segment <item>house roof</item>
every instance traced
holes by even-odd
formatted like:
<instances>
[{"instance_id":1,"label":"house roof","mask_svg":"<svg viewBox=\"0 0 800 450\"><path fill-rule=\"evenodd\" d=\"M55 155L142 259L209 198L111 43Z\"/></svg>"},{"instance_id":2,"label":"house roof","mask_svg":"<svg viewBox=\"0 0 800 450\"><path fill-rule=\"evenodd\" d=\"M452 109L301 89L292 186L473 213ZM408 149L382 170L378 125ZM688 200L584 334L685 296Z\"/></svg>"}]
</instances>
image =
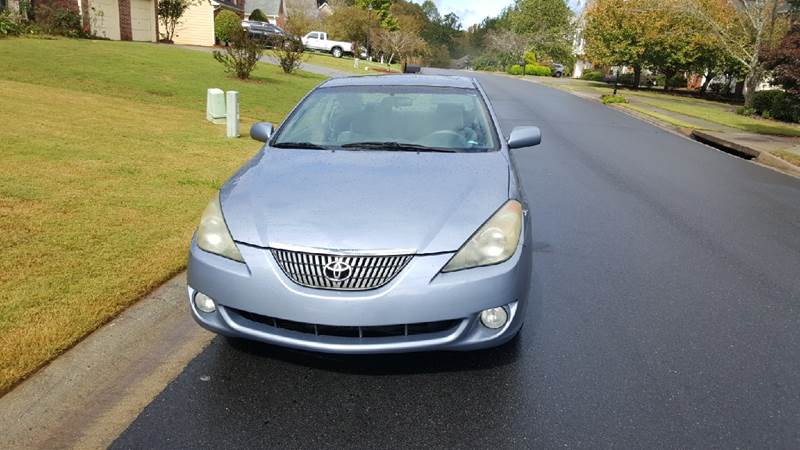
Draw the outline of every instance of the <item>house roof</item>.
<instances>
[{"instance_id":1,"label":"house roof","mask_svg":"<svg viewBox=\"0 0 800 450\"><path fill-rule=\"evenodd\" d=\"M258 9L266 15L269 16L279 16L283 0L245 0L245 8L244 6L245 13L249 15L253 10Z\"/></svg>"},{"instance_id":2,"label":"house roof","mask_svg":"<svg viewBox=\"0 0 800 450\"><path fill-rule=\"evenodd\" d=\"M318 6L316 0L285 0L288 15L291 16L293 13L302 12L306 15L313 17L318 16L319 12Z\"/></svg>"}]
</instances>

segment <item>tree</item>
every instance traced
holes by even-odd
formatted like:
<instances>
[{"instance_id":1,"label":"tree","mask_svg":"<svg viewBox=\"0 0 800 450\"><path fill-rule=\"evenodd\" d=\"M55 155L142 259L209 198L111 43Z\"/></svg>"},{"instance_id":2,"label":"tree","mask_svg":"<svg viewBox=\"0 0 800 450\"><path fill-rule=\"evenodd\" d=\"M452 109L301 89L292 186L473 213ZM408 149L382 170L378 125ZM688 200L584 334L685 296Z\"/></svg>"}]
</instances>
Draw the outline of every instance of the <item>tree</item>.
<instances>
[{"instance_id":1,"label":"tree","mask_svg":"<svg viewBox=\"0 0 800 450\"><path fill-rule=\"evenodd\" d=\"M255 9L250 13L249 18L250 21L264 22L268 22L268 19L264 13L259 9Z\"/></svg>"},{"instance_id":2,"label":"tree","mask_svg":"<svg viewBox=\"0 0 800 450\"><path fill-rule=\"evenodd\" d=\"M522 61L527 49L531 47L529 37L525 36L506 29L491 31L486 37L486 47L494 53L498 61L504 69L511 65L516 64Z\"/></svg>"},{"instance_id":3,"label":"tree","mask_svg":"<svg viewBox=\"0 0 800 450\"><path fill-rule=\"evenodd\" d=\"M376 13L380 17L381 26L389 30L397 30L398 26L396 20L390 10L392 4L391 0L356 0L355 5L365 10Z\"/></svg>"},{"instance_id":4,"label":"tree","mask_svg":"<svg viewBox=\"0 0 800 450\"><path fill-rule=\"evenodd\" d=\"M234 12L227 10L223 10L215 17L214 22L215 38L221 42L227 43L231 42L242 29L240 17Z\"/></svg>"},{"instance_id":5,"label":"tree","mask_svg":"<svg viewBox=\"0 0 800 450\"><path fill-rule=\"evenodd\" d=\"M370 48L370 39L374 32L381 28L380 20L378 16L369 11L356 6L350 6L342 4L336 7L333 14L326 19L325 24L329 34L336 39L350 42L354 44L354 52L358 54L360 48Z\"/></svg>"},{"instance_id":6,"label":"tree","mask_svg":"<svg viewBox=\"0 0 800 450\"><path fill-rule=\"evenodd\" d=\"M175 31L186 11L190 7L194 4L194 0L159 0L157 10L158 18L162 25L163 30L162 39L167 42L173 42Z\"/></svg>"},{"instance_id":7,"label":"tree","mask_svg":"<svg viewBox=\"0 0 800 450\"><path fill-rule=\"evenodd\" d=\"M796 96L800 96L800 0L796 0L792 2L793 10L791 28L789 32L781 41L775 49L767 55L765 59L766 67L771 70L773 82L780 85L788 92Z\"/></svg>"},{"instance_id":8,"label":"tree","mask_svg":"<svg viewBox=\"0 0 800 450\"><path fill-rule=\"evenodd\" d=\"M784 34L785 24L782 20L782 0L697 0L689 2L673 2L674 8L705 23L710 31L719 41L729 56L742 64L746 69L744 96L746 107L752 107L755 90L764 78L766 71L764 56L774 47Z\"/></svg>"},{"instance_id":9,"label":"tree","mask_svg":"<svg viewBox=\"0 0 800 450\"><path fill-rule=\"evenodd\" d=\"M418 35L410 32L399 30L394 31L382 30L376 34L375 41L376 46L382 51L389 56L387 64L391 64L395 57L403 63L407 63L409 58L419 55L426 49L427 45Z\"/></svg>"},{"instance_id":10,"label":"tree","mask_svg":"<svg viewBox=\"0 0 800 450\"><path fill-rule=\"evenodd\" d=\"M240 27L228 36L230 45L225 48L224 52L218 51L213 52L214 59L224 65L226 72L232 73L238 78L243 80L249 78L252 71L255 67L261 56L262 48L262 44L259 40L252 38L248 32Z\"/></svg>"},{"instance_id":11,"label":"tree","mask_svg":"<svg viewBox=\"0 0 800 450\"><path fill-rule=\"evenodd\" d=\"M585 51L587 56L596 63L609 66L631 66L634 71L634 87L638 87L640 83L642 70L647 61L648 37L650 36L651 10L645 3L653 0L644 0L639 3L637 8L631 7L627 0L596 0L588 6L585 17L586 22L583 34L585 41Z\"/></svg>"},{"instance_id":12,"label":"tree","mask_svg":"<svg viewBox=\"0 0 800 450\"><path fill-rule=\"evenodd\" d=\"M511 26L511 30L519 34L526 36L530 46L537 54L544 55L556 61L565 61L571 58L572 54L573 32L573 14L565 0L517 0L509 13L508 19Z\"/></svg>"}]
</instances>

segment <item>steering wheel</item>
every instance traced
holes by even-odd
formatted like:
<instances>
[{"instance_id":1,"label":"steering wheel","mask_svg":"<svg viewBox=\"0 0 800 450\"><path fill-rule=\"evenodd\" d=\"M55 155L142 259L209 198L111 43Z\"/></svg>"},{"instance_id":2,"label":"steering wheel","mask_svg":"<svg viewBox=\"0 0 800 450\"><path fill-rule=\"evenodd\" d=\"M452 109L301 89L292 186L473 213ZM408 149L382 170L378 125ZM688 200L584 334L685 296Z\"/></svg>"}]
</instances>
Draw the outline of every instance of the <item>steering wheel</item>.
<instances>
[{"instance_id":1,"label":"steering wheel","mask_svg":"<svg viewBox=\"0 0 800 450\"><path fill-rule=\"evenodd\" d=\"M435 146L448 147L466 147L466 138L458 132L450 130L440 130L430 134L424 138L424 142L433 142ZM447 145L437 145L440 143L443 143Z\"/></svg>"}]
</instances>

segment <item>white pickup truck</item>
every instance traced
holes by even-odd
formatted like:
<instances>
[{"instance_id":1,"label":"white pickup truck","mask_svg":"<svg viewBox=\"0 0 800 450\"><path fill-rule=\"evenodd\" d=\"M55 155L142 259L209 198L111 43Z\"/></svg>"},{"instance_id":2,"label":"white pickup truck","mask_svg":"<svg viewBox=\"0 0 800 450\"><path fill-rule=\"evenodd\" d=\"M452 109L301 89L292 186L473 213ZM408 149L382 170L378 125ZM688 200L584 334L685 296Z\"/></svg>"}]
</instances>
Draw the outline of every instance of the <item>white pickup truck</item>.
<instances>
[{"instance_id":1,"label":"white pickup truck","mask_svg":"<svg viewBox=\"0 0 800 450\"><path fill-rule=\"evenodd\" d=\"M339 41L329 40L327 33L315 31L313 31L302 37L303 45L310 50L326 52L332 54L335 58L340 58L345 54L353 54L352 44L350 43Z\"/></svg>"}]
</instances>

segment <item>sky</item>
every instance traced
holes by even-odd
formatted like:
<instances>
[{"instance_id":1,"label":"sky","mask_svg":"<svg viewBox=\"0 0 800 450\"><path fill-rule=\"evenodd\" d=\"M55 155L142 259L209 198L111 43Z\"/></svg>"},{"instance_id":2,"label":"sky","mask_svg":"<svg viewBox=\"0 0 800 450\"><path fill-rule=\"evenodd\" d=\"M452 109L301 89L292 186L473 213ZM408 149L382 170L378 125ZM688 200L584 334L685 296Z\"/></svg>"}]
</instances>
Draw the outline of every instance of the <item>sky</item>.
<instances>
[{"instance_id":1,"label":"sky","mask_svg":"<svg viewBox=\"0 0 800 450\"><path fill-rule=\"evenodd\" d=\"M480 23L485 17L498 15L503 8L513 3L513 0L433 0L439 9L439 13L443 15L454 11L461 19L462 25L466 28L474 24ZM425 0L414 0L415 3L423 3Z\"/></svg>"},{"instance_id":2,"label":"sky","mask_svg":"<svg viewBox=\"0 0 800 450\"><path fill-rule=\"evenodd\" d=\"M452 12L454 12L461 18L462 24L465 29L472 25L480 23L485 17L496 16L507 6L513 3L513 0L433 0L442 15ZM568 0L568 2L574 10L577 8L578 0ZM416 3L422 4L425 0L412 0Z\"/></svg>"}]
</instances>

